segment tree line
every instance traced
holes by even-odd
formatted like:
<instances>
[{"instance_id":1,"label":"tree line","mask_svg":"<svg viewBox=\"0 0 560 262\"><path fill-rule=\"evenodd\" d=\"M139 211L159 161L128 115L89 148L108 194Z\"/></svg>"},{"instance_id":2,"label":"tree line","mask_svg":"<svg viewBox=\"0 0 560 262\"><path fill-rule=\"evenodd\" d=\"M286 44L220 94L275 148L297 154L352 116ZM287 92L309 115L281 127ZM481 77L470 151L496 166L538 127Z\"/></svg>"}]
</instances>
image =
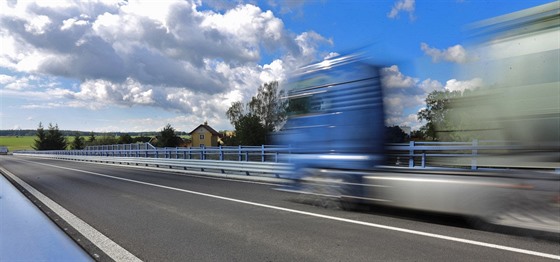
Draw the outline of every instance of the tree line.
<instances>
[{"instance_id":1,"label":"tree line","mask_svg":"<svg viewBox=\"0 0 560 262\"><path fill-rule=\"evenodd\" d=\"M118 137L127 134L133 137L140 137L138 136L151 137L156 136L160 133L158 131L138 132L97 132L89 131L67 130L58 130L62 135L67 137L77 135L75 134L80 134L80 136L86 137L92 134L97 137L104 136L114 136ZM38 129L4 129L0 131L0 136L35 136ZM187 132L181 131L177 131L177 135L187 135Z\"/></svg>"},{"instance_id":2,"label":"tree line","mask_svg":"<svg viewBox=\"0 0 560 262\"><path fill-rule=\"evenodd\" d=\"M417 119L426 123L417 132L424 140L443 141L471 141L474 139L498 139L492 135L492 129L489 124L477 120L477 115L490 113L482 111L486 109L484 106L492 98L478 88L474 89L461 91L451 91L447 90L441 91L434 91L429 94L425 100L426 106L417 113Z\"/></svg>"},{"instance_id":3,"label":"tree line","mask_svg":"<svg viewBox=\"0 0 560 262\"><path fill-rule=\"evenodd\" d=\"M226 112L226 116L235 128L235 136L224 136L222 139L225 145L262 145L270 142L269 138L272 133L279 130L286 120L289 103L285 98L285 91L279 88L278 82L274 81L260 86L256 95L252 97L250 101L245 104L238 102L234 102ZM427 139L423 131L414 131L409 135L404 132L399 126L385 127L386 143L400 143L407 142L411 140L422 140Z\"/></svg>"},{"instance_id":4,"label":"tree line","mask_svg":"<svg viewBox=\"0 0 560 262\"><path fill-rule=\"evenodd\" d=\"M407 142L412 140L417 141L429 140L440 141L469 141L480 136L481 132L465 132L478 124L461 105L467 98L478 92L478 89L461 91L432 91L425 100L426 106L417 113L417 119L426 123L419 129L407 134L398 126L385 127L386 143L398 143ZM254 95L248 103L234 102L226 112L226 116L235 128L235 136L224 136L222 139L225 145L261 145L270 142L269 138L270 134L280 129L287 116L286 111L289 105L285 98L285 91L279 89L278 82L274 81L260 86L255 97ZM481 130L485 127L476 127Z\"/></svg>"},{"instance_id":5,"label":"tree line","mask_svg":"<svg viewBox=\"0 0 560 262\"><path fill-rule=\"evenodd\" d=\"M75 132L75 133L71 142L69 142L65 135L59 129L58 125L56 124L49 123L48 128L46 130L40 122L36 132L36 138L32 147L36 150L66 150L67 148L73 150L79 150L84 149L88 146L101 145L124 144L141 143L149 142L155 137L143 136L132 137L128 132L118 136L106 134L101 136L96 136L94 132L90 132L89 136L86 137L82 136L83 132ZM183 141L180 137L181 132L177 132L169 123L162 130L155 135L156 141L155 146L162 147L178 147Z\"/></svg>"}]
</instances>

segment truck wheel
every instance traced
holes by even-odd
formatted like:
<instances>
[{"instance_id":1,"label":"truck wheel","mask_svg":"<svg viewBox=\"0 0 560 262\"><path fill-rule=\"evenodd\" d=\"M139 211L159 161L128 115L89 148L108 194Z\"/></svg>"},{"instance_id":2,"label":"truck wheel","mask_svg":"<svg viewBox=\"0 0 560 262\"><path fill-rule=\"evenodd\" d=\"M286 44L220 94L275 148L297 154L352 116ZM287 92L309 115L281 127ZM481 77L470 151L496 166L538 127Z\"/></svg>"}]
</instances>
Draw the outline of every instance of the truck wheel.
<instances>
[{"instance_id":1,"label":"truck wheel","mask_svg":"<svg viewBox=\"0 0 560 262\"><path fill-rule=\"evenodd\" d=\"M341 208L339 200L341 196L340 180L329 176L329 174L324 173L320 173L318 169L306 168L299 171L301 175L300 186L301 190L300 199L307 203L324 208L339 209Z\"/></svg>"}]
</instances>

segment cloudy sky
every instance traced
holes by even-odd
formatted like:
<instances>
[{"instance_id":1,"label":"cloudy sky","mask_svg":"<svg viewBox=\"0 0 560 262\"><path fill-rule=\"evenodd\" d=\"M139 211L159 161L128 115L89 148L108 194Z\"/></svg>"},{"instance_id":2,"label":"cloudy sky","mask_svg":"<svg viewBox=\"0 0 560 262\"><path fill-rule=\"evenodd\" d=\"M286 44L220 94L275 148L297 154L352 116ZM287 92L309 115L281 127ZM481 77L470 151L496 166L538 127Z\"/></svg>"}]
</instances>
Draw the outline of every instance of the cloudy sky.
<instances>
[{"instance_id":1,"label":"cloudy sky","mask_svg":"<svg viewBox=\"0 0 560 262\"><path fill-rule=\"evenodd\" d=\"M375 61L385 66L387 125L406 125L417 129L416 112L423 106L426 95L433 90L463 90L485 84L483 78L463 75L461 68L477 59L468 44L469 40L466 26L471 23L550 2L537 0L441 0L435 1L395 0L363 0L341 1L336 0L222 1L218 0L134 1L108 0L86 1L28 1L0 0L0 129L35 129L39 122L58 124L61 129L89 131L157 131L168 123L179 130L189 132L205 121L218 130L233 129L224 114L232 102L249 100L261 84L275 80L282 81L290 71L299 66L323 59L334 53L344 53L361 48Z\"/></svg>"}]
</instances>

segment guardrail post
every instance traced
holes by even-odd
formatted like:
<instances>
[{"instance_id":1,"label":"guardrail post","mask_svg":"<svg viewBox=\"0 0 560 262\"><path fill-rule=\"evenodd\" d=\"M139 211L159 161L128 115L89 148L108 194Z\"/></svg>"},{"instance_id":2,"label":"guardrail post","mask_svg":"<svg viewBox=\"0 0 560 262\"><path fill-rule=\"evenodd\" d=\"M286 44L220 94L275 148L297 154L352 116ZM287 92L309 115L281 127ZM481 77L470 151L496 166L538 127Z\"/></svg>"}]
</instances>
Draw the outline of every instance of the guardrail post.
<instances>
[{"instance_id":1,"label":"guardrail post","mask_svg":"<svg viewBox=\"0 0 560 262\"><path fill-rule=\"evenodd\" d=\"M426 154L424 150L422 153L422 158L421 167L424 168L425 168L426 156Z\"/></svg>"},{"instance_id":2,"label":"guardrail post","mask_svg":"<svg viewBox=\"0 0 560 262\"><path fill-rule=\"evenodd\" d=\"M219 147L219 152L220 156L219 157L220 161L223 161L224 159L224 152L221 144ZM222 172L223 174L223 169Z\"/></svg>"},{"instance_id":3,"label":"guardrail post","mask_svg":"<svg viewBox=\"0 0 560 262\"><path fill-rule=\"evenodd\" d=\"M265 145L262 145L261 148L261 162L265 162Z\"/></svg>"},{"instance_id":4,"label":"guardrail post","mask_svg":"<svg viewBox=\"0 0 560 262\"><path fill-rule=\"evenodd\" d=\"M204 150L204 146L201 146L200 154L200 158L201 160L205 160L205 156L204 158L205 155L204 152L205 154Z\"/></svg>"},{"instance_id":5,"label":"guardrail post","mask_svg":"<svg viewBox=\"0 0 560 262\"><path fill-rule=\"evenodd\" d=\"M414 166L414 147L415 143L414 141L410 141L409 148L409 168L413 168Z\"/></svg>"},{"instance_id":6,"label":"guardrail post","mask_svg":"<svg viewBox=\"0 0 560 262\"><path fill-rule=\"evenodd\" d=\"M238 153L239 151L238 157L238 161L242 161L242 148L240 144L239 146L239 150Z\"/></svg>"},{"instance_id":7,"label":"guardrail post","mask_svg":"<svg viewBox=\"0 0 560 262\"><path fill-rule=\"evenodd\" d=\"M478 149L477 151L478 145L478 141L477 139L473 139L472 144L472 151L471 166L471 170L476 170L477 168L477 159Z\"/></svg>"}]
</instances>

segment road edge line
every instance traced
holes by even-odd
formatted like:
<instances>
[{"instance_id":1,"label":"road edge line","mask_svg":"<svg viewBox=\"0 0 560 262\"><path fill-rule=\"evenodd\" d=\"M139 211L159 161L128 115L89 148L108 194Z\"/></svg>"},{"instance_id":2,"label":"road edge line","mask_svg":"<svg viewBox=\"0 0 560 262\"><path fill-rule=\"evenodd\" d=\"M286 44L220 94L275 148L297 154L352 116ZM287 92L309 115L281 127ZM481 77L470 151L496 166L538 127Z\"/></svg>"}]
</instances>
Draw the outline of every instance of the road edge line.
<instances>
[{"instance_id":1,"label":"road edge line","mask_svg":"<svg viewBox=\"0 0 560 262\"><path fill-rule=\"evenodd\" d=\"M7 176L20 186L26 190L45 205L86 238L101 250L108 256L115 261L143 261L122 247L84 221L79 218L72 213L61 206L9 171L0 166L0 172Z\"/></svg>"}]
</instances>

